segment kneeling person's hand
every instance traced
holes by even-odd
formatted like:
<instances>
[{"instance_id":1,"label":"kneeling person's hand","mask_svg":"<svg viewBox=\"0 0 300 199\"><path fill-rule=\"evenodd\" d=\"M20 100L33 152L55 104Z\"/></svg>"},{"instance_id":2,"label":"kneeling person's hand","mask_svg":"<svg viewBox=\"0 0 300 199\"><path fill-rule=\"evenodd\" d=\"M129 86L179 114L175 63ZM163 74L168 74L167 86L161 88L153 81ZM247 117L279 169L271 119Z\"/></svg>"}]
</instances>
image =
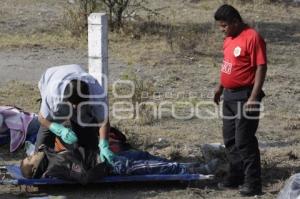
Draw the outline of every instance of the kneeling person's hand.
<instances>
[{"instance_id":1,"label":"kneeling person's hand","mask_svg":"<svg viewBox=\"0 0 300 199\"><path fill-rule=\"evenodd\" d=\"M77 142L78 140L77 136L76 135L71 129L67 128L60 124L56 123L51 123L50 127L49 128L52 132L61 138L65 143L69 144L73 144Z\"/></svg>"},{"instance_id":2,"label":"kneeling person's hand","mask_svg":"<svg viewBox=\"0 0 300 199\"><path fill-rule=\"evenodd\" d=\"M100 157L101 161L103 161L107 160L110 165L114 164L113 163L113 160L115 156L115 155L109 148L109 143L107 139L100 139L99 146L98 144L100 151Z\"/></svg>"}]
</instances>

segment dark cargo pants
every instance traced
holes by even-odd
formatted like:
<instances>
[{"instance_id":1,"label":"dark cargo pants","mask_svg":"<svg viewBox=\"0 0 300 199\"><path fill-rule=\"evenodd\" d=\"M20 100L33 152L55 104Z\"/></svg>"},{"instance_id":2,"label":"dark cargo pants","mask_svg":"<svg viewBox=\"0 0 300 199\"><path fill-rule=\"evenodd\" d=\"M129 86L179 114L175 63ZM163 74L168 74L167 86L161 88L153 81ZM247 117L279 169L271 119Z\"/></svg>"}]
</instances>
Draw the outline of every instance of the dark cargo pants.
<instances>
[{"instance_id":1,"label":"dark cargo pants","mask_svg":"<svg viewBox=\"0 0 300 199\"><path fill-rule=\"evenodd\" d=\"M251 88L245 88L238 90L224 90L223 117L223 137L225 146L230 164L229 175L231 178L244 179L244 183L261 183L261 171L260 154L258 146L258 141L255 135L258 127L259 121L259 111L255 111L247 112L244 107L245 104L251 93ZM264 95L263 91L257 100L260 101Z\"/></svg>"}]
</instances>

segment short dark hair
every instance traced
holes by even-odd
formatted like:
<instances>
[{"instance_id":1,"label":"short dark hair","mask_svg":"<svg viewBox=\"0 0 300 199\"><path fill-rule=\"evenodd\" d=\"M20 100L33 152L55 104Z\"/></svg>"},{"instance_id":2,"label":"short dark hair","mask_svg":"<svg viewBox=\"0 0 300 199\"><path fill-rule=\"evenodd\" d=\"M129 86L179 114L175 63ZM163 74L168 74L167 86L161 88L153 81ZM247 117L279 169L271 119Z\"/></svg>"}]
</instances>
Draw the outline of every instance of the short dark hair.
<instances>
[{"instance_id":1,"label":"short dark hair","mask_svg":"<svg viewBox=\"0 0 300 199\"><path fill-rule=\"evenodd\" d=\"M88 101L89 89L88 84L82 81L78 80L71 80L67 85L64 91L64 100L67 101L71 102L73 104L78 104L84 101Z\"/></svg>"},{"instance_id":2,"label":"short dark hair","mask_svg":"<svg viewBox=\"0 0 300 199\"><path fill-rule=\"evenodd\" d=\"M239 22L243 22L242 18L241 18L240 14L237 9L236 9L232 6L227 4L223 4L225 5L220 6L215 13L214 17L216 21L224 21L230 23L232 23L235 19L239 21Z\"/></svg>"}]
</instances>

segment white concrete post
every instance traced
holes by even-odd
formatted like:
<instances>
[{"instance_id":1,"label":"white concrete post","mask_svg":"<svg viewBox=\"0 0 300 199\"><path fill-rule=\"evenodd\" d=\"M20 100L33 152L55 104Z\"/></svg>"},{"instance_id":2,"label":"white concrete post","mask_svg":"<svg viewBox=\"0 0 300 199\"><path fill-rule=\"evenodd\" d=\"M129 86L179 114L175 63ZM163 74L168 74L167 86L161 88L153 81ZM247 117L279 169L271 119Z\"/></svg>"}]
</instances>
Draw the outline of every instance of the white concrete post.
<instances>
[{"instance_id":1,"label":"white concrete post","mask_svg":"<svg viewBox=\"0 0 300 199\"><path fill-rule=\"evenodd\" d=\"M106 13L91 13L88 18L88 53L89 73L97 79L104 89L107 94L108 84L108 19Z\"/></svg>"}]
</instances>

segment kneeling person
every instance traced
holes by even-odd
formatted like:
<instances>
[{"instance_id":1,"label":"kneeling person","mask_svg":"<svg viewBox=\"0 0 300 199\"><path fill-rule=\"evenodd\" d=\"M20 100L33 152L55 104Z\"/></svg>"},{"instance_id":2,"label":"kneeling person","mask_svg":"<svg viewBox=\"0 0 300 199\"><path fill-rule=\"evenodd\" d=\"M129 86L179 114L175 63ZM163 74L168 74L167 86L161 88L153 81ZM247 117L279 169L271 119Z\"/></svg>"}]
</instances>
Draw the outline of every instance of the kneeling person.
<instances>
[{"instance_id":1,"label":"kneeling person","mask_svg":"<svg viewBox=\"0 0 300 199\"><path fill-rule=\"evenodd\" d=\"M102 87L95 78L86 72L78 65L67 65L63 66L48 68L39 81L39 88L42 100L39 115L39 122L42 123L37 136L36 147L36 151L43 144L50 148L54 148L55 137L59 137L61 141L67 144L72 144L76 143L81 147L85 148L85 150L98 151L100 150L100 157L102 161L106 160L110 163L114 155L109 148L108 141L109 123L107 97ZM71 128L66 128L64 124L68 120L71 124Z\"/></svg>"}]
</instances>

